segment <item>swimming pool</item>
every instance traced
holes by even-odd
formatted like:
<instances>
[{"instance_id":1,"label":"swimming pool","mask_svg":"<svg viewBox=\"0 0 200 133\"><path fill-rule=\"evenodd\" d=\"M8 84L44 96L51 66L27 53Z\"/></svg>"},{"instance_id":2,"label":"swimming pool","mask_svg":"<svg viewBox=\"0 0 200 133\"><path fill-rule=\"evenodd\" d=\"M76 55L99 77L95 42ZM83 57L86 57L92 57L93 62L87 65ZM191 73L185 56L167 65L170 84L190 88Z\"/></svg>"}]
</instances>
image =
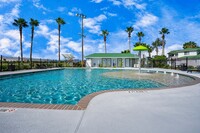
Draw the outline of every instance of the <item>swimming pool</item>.
<instances>
[{"instance_id":1,"label":"swimming pool","mask_svg":"<svg viewBox=\"0 0 200 133\"><path fill-rule=\"evenodd\" d=\"M108 76L104 75L115 72L128 72L125 70L118 70L96 69L89 70L85 69L65 69L61 70L42 72L9 76L2 77L0 80L0 102L9 102L30 103L34 103L57 104L69 104L74 105L78 103L80 99L87 95L91 93L100 91L105 90L132 89L155 88L160 88L168 86L159 82L147 79L137 79Z\"/></svg>"}]
</instances>

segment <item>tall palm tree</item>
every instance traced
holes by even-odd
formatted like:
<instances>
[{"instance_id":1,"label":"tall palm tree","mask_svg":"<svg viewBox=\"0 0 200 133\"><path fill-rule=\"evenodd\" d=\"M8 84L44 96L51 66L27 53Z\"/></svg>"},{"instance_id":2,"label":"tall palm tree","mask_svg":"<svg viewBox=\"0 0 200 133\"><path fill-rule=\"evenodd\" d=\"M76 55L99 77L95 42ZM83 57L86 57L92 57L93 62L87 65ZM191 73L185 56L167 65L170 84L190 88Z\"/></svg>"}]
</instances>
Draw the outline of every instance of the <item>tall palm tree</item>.
<instances>
[{"instance_id":1,"label":"tall palm tree","mask_svg":"<svg viewBox=\"0 0 200 133\"><path fill-rule=\"evenodd\" d=\"M102 33L100 35L104 37L104 43L105 49L105 53L107 53L106 44L107 37L109 34L110 33L106 30L102 30Z\"/></svg>"},{"instance_id":2,"label":"tall palm tree","mask_svg":"<svg viewBox=\"0 0 200 133\"><path fill-rule=\"evenodd\" d=\"M151 57L151 54L154 48L148 44L146 44L146 46L148 49L149 57Z\"/></svg>"},{"instance_id":3,"label":"tall palm tree","mask_svg":"<svg viewBox=\"0 0 200 133\"><path fill-rule=\"evenodd\" d=\"M38 20L35 20L31 18L29 23L31 27L31 42L30 53L30 57L31 69L32 67L32 49L33 45L34 31L35 27L39 26L39 24Z\"/></svg>"},{"instance_id":4,"label":"tall palm tree","mask_svg":"<svg viewBox=\"0 0 200 133\"><path fill-rule=\"evenodd\" d=\"M165 42L166 44L165 38L165 34L169 34L170 33L168 29L166 28L162 28L161 31L158 32L161 34L162 42L162 55L166 54L165 53L164 48L165 50Z\"/></svg>"},{"instance_id":5,"label":"tall palm tree","mask_svg":"<svg viewBox=\"0 0 200 133\"><path fill-rule=\"evenodd\" d=\"M155 48L156 54L157 56L158 54L158 47L161 46L162 46L162 40L161 42L160 38L157 38L152 44L154 50Z\"/></svg>"},{"instance_id":6,"label":"tall palm tree","mask_svg":"<svg viewBox=\"0 0 200 133\"><path fill-rule=\"evenodd\" d=\"M143 36L144 38L145 34L142 32L138 32L137 34L139 41L140 44Z\"/></svg>"},{"instance_id":7,"label":"tall palm tree","mask_svg":"<svg viewBox=\"0 0 200 133\"><path fill-rule=\"evenodd\" d=\"M128 33L128 37L129 47L129 51L131 51L130 41L131 35L131 34L134 30L134 28L132 27L127 27L125 31Z\"/></svg>"},{"instance_id":8,"label":"tall palm tree","mask_svg":"<svg viewBox=\"0 0 200 133\"><path fill-rule=\"evenodd\" d=\"M29 27L28 26L27 21L24 20L26 19L20 18L16 19L14 19L13 25L19 28L20 36L20 44L21 58L21 64L23 64L23 54L22 41L22 32L23 28Z\"/></svg>"},{"instance_id":9,"label":"tall palm tree","mask_svg":"<svg viewBox=\"0 0 200 133\"><path fill-rule=\"evenodd\" d=\"M60 64L60 37L61 25L62 25L66 24L64 20L65 19L63 19L59 17L56 19L56 21L58 25L58 59Z\"/></svg>"}]
</instances>

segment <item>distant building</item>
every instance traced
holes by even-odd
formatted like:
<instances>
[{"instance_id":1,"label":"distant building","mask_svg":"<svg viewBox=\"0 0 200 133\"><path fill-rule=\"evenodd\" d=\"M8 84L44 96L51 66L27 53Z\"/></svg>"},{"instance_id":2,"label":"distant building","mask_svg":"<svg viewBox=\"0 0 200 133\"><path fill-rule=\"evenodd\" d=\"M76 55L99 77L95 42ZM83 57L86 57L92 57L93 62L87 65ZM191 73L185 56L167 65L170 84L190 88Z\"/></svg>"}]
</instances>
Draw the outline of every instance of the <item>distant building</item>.
<instances>
[{"instance_id":1,"label":"distant building","mask_svg":"<svg viewBox=\"0 0 200 133\"><path fill-rule=\"evenodd\" d=\"M175 61L176 61L176 65L188 64L186 65L190 66L194 66L195 67L200 65L200 48L186 48L188 49L178 50L171 51L168 53L168 57L172 62L169 62L169 64L173 64L171 63Z\"/></svg>"},{"instance_id":2,"label":"distant building","mask_svg":"<svg viewBox=\"0 0 200 133\"><path fill-rule=\"evenodd\" d=\"M138 61L139 57L136 55L129 53L93 53L95 54L91 54L85 57L86 59L86 67L138 67Z\"/></svg>"}]
</instances>

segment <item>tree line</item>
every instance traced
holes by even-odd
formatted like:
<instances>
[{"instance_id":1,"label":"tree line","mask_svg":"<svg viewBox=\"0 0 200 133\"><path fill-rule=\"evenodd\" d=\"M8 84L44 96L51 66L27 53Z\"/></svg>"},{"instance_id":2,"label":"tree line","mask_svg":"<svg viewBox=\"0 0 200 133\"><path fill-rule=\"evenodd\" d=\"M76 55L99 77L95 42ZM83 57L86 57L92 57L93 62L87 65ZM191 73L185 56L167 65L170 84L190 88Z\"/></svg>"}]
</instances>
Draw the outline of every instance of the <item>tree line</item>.
<instances>
[{"instance_id":1,"label":"tree line","mask_svg":"<svg viewBox=\"0 0 200 133\"><path fill-rule=\"evenodd\" d=\"M168 29L166 28L162 28L160 32L159 30L159 34L161 34L162 41L160 38L158 38L150 45L142 42L142 38L146 35L142 32L140 32L136 33L136 34L138 38L138 43L137 41L134 45L134 47L140 45L146 46L148 48L149 58L151 53L155 48L156 52L156 55L158 55L158 47L161 46L162 46L162 55L166 54L165 53L164 51L166 42L165 37L165 35L170 33ZM134 30L134 28L130 26L131 27L127 27L125 31L128 33L128 50L125 50L121 52L123 53L130 53L131 49L131 35ZM109 34L110 33L106 30L102 30L101 36L102 35L104 37L105 53L107 52L106 47L106 39Z\"/></svg>"},{"instance_id":2,"label":"tree line","mask_svg":"<svg viewBox=\"0 0 200 133\"><path fill-rule=\"evenodd\" d=\"M22 37L23 28L27 28L27 27L31 26L31 39L30 54L30 64L32 69L32 53L33 45L34 35L35 27L38 27L40 23L38 20L31 18L29 24L28 23L25 19L21 18L17 18L19 19L14 19L13 25L19 28L20 38L20 45L21 59L21 63L23 66L23 52ZM63 19L59 17L56 20L56 21L58 25L58 60L60 63L60 37L61 25L64 25L65 23L64 19Z\"/></svg>"},{"instance_id":3,"label":"tree line","mask_svg":"<svg viewBox=\"0 0 200 133\"><path fill-rule=\"evenodd\" d=\"M142 45L148 48L149 57L151 57L151 52L152 54L153 50L155 50L157 57L159 52L159 47L162 47L162 54L160 55L164 56L165 54L165 47L166 43L165 36L168 34L170 34L169 29L168 29L164 27L165 28L162 28L159 32L159 33L161 36L161 38L157 38L155 41L153 41L151 45L146 43L143 43L142 40L142 38L146 35L142 32L141 31L136 33L136 34L138 38L138 43L137 41L134 45L134 47L141 45ZM128 50L121 51L121 53L130 53L131 49L131 35L134 30L134 28L130 26L131 27L127 27L125 31L128 33ZM188 41L190 42L185 42L183 45L183 49L190 48L199 48L198 44L192 41ZM107 37L109 34L110 33L106 30L102 30L101 36L102 35L104 39L105 51L105 53L107 53L106 44Z\"/></svg>"},{"instance_id":4,"label":"tree line","mask_svg":"<svg viewBox=\"0 0 200 133\"><path fill-rule=\"evenodd\" d=\"M141 31L137 33L136 34L138 38L138 43L137 41L134 45L134 47L140 45L146 46L148 49L149 57L151 57L151 54L154 49L156 51L156 55L158 55L159 50L158 48L162 46L162 55L165 55L165 46L166 42L165 37L166 34L170 34L169 30L166 28L162 28L159 32L159 33L161 36L161 38L158 38L154 41L153 41L151 45L142 42L142 38L146 35ZM31 26L31 38L30 55L30 64L32 69L32 53L33 47L34 33L35 27L38 27L40 23L39 21L31 18L29 24L28 23L25 19L21 18L17 18L19 19L14 19L13 25L19 28L20 38L20 44L21 60L21 64L23 64L23 56L22 37L23 33L22 35L23 28L25 28ZM60 63L60 39L61 25L67 24L66 23L63 18L58 17L58 18L54 20L57 22L58 26L58 60ZM125 50L121 52L123 53L130 53L131 49L131 37L132 33L134 30L134 28L130 26L131 27L127 27L125 30L128 34L128 50ZM106 43L107 39L107 37L109 34L108 30L102 30L100 35L103 36L105 53L107 53ZM183 48L185 49L188 48L198 48L198 45L194 42L190 41L183 44Z\"/></svg>"}]
</instances>

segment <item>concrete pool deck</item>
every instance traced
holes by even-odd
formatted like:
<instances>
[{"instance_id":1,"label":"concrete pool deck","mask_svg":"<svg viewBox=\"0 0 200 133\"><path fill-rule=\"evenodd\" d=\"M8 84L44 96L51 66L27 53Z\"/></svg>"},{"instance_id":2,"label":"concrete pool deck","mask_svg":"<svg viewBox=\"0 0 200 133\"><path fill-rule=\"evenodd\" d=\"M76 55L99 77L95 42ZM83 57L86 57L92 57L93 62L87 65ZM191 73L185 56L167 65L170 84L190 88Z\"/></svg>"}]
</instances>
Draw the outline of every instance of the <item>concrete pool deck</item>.
<instances>
[{"instance_id":1,"label":"concrete pool deck","mask_svg":"<svg viewBox=\"0 0 200 133\"><path fill-rule=\"evenodd\" d=\"M54 110L32 109L18 109L14 112L8 113L0 113L0 129L1 133L47 133L113 133L151 133L200 133L200 127L199 125L200 121L200 83L195 85L189 86L170 89L141 91L126 91L103 93L93 98L89 104L86 110L73 111L69 110ZM152 70L176 72L176 70L152 69ZM189 73L188 75L200 77L200 73ZM177 71L180 73L187 74L186 72Z\"/></svg>"}]
</instances>

